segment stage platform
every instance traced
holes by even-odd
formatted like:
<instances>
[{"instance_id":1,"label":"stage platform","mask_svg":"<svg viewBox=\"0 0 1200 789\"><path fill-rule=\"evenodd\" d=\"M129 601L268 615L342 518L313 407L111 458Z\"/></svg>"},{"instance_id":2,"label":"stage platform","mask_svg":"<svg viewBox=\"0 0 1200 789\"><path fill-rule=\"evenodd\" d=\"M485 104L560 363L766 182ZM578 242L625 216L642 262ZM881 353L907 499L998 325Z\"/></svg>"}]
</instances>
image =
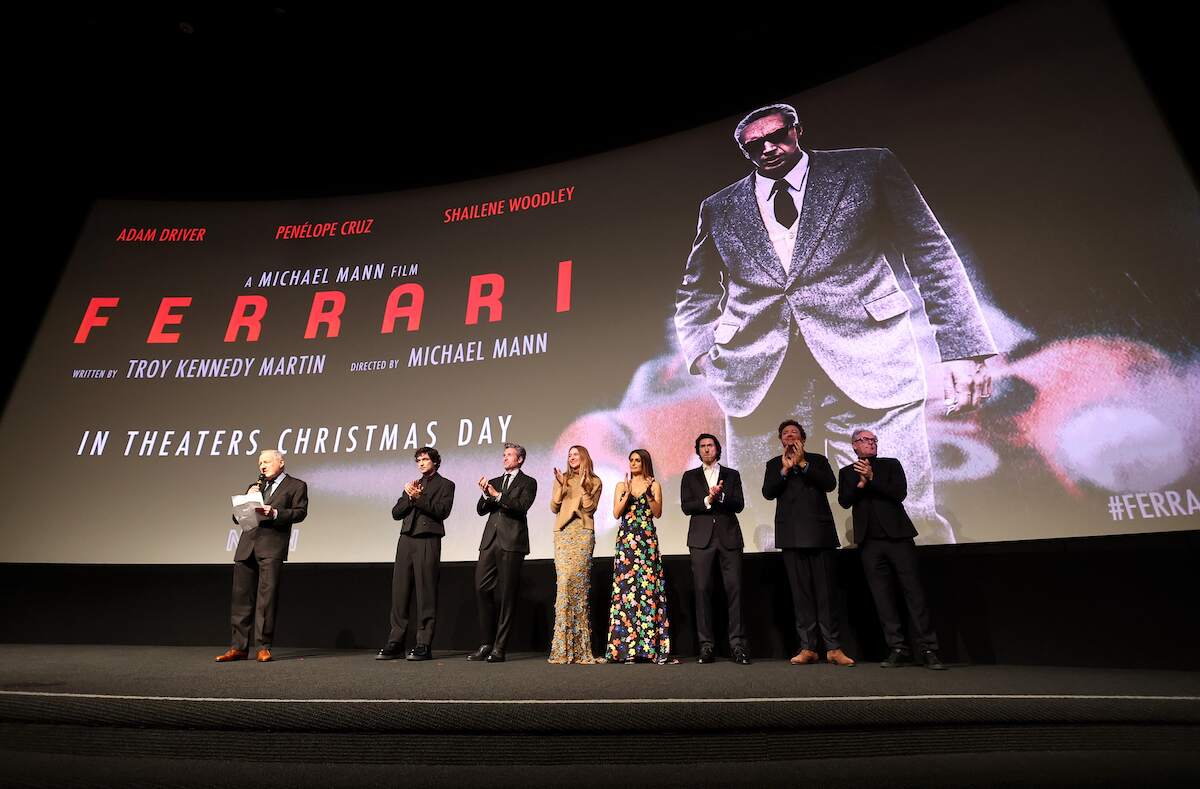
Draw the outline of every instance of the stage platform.
<instances>
[{"instance_id":1,"label":"stage platform","mask_svg":"<svg viewBox=\"0 0 1200 789\"><path fill-rule=\"evenodd\" d=\"M764 659L749 667L731 664L551 666L542 654L513 654L505 664L471 664L462 651L436 651L433 662L377 661L367 651L280 649L271 664L212 662L220 647L0 645L0 779L6 785L107 785L123 783L189 786L394 784L404 775L431 786L474 782L495 785L598 785L652 781L661 785L744 785L784 782L798 770L832 784L858 780L905 786L1081 783L1167 785L1200 778L1200 672L1005 666L953 666L945 672L864 664L848 669L824 664L801 667Z\"/></svg>"}]
</instances>

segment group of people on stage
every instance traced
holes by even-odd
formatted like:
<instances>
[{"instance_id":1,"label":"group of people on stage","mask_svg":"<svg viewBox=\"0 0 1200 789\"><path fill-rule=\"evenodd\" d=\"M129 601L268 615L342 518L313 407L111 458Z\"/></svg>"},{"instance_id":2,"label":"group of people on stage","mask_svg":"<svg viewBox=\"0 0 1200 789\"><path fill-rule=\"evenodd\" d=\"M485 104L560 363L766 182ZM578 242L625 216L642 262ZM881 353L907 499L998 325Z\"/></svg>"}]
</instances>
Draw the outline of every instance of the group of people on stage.
<instances>
[{"instance_id":1,"label":"group of people on stage","mask_svg":"<svg viewBox=\"0 0 1200 789\"><path fill-rule=\"evenodd\" d=\"M754 171L701 201L696 235L675 294L674 325L687 372L701 378L725 414L725 433L739 460L769 454L777 436L783 451L766 463L762 494L775 503L775 542L788 572L800 649L791 662L808 665L822 659L839 666L855 665L842 646L836 608L833 551L839 544L827 494L837 489L840 506L853 510L853 530L890 651L884 667L911 662L896 586L911 616L924 666L943 669L918 574L913 524L902 502L938 536L950 536L949 525L937 514L926 423L927 375L909 314L914 305L893 271L892 257L902 262L922 303L939 360L947 416L983 405L993 390L987 360L998 352L969 278L953 245L899 159L886 147L807 151L800 142L805 128L794 106L778 103L753 109L733 129L735 143ZM663 567L653 520L662 514L663 496L649 453L638 448L629 454L629 474L615 489L613 513L619 520L606 653L601 659L591 655L588 592L595 523L603 486L584 447L574 446L554 480L555 556L558 584L551 663L672 661ZM721 442L706 432L694 442L702 466L683 474L680 502L690 521L687 542L692 560L701 664L715 660L711 599L716 564L729 606L729 640L735 662L750 664L741 610L743 540L737 516L745 504L739 472L721 464ZM453 502L454 484L439 474L440 454L429 446L415 452L421 478L407 484L392 513L402 524L394 570L391 633L379 659L403 657L410 597L416 594L416 644L407 659L429 660L435 624L440 542ZM486 517L476 576L482 643L469 660L504 662L523 558L529 551L527 513L536 499L537 481L521 472L526 450L506 443L502 476L479 480L478 514ZM270 659L276 583L291 526L306 515L307 493L303 483L282 473L283 458L273 450L261 456L265 521L239 541L234 583L234 645L219 661L247 658L250 614L257 611L258 660ZM858 458L835 475L826 456L805 450L806 431L792 418L774 428L779 413L799 413L826 436L834 452ZM877 457L877 437L863 423L888 431L892 457Z\"/></svg>"},{"instance_id":2,"label":"group of people on stage","mask_svg":"<svg viewBox=\"0 0 1200 789\"><path fill-rule=\"evenodd\" d=\"M782 452L767 462L761 494L775 505L775 544L782 552L791 591L799 650L789 661L800 666L825 661L840 666L856 665L842 648L837 610L834 553L840 545L827 494L837 489L840 506L852 510L853 532L891 654L881 665L888 668L913 663L894 586L898 586L914 625L924 667L944 670L917 570L915 529L902 504L908 492L904 470L898 459L877 456L877 438L870 429L856 429L850 437L857 459L835 475L826 456L805 449L806 431L790 418L777 427ZM629 454L629 472L614 491L613 515L618 521L606 654L593 656L589 605L590 573L595 540L594 514L600 505L603 486L585 446L571 446L563 470L556 468L549 508L555 514L554 540L557 589L550 663L678 663L672 655L664 570L654 520L662 515L663 495L649 452L637 448ZM717 566L728 605L728 636L733 662L750 665L741 605L743 540L737 515L746 505L739 471L720 464L722 446L715 435L703 432L694 442L701 465L682 474L680 497L682 511L690 517L687 540L694 577L700 664L715 662L712 591ZM442 460L437 448L421 447L414 455L420 477L406 484L391 513L401 525L394 564L389 638L376 659L431 660L442 537L454 502L455 484L438 473ZM505 662L524 557L529 553L528 513L537 496L537 480L521 471L527 452L519 444L504 444L502 475L478 480L477 514L486 517L475 575L481 645L466 659L492 663ZM290 528L307 514L307 486L284 472L284 456L272 449L259 456L260 481L250 487L263 495L260 526L243 532L235 556L232 612L233 644L218 662L248 659L252 613L258 662L270 661L279 571L286 558ZM411 627L416 643L406 654L403 646ZM410 602L415 602L416 622L410 622Z\"/></svg>"}]
</instances>

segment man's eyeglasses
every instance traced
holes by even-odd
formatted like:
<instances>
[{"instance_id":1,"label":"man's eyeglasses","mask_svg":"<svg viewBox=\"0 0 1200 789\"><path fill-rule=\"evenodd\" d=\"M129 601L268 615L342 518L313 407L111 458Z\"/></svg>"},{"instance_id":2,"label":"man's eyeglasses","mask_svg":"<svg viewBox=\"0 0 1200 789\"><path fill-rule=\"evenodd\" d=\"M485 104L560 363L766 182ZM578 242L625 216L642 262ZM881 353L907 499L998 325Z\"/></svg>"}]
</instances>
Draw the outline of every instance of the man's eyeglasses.
<instances>
[{"instance_id":1,"label":"man's eyeglasses","mask_svg":"<svg viewBox=\"0 0 1200 789\"><path fill-rule=\"evenodd\" d=\"M854 438L853 443L866 443L877 444L877 438L873 437L863 437Z\"/></svg>"},{"instance_id":2,"label":"man's eyeglasses","mask_svg":"<svg viewBox=\"0 0 1200 789\"><path fill-rule=\"evenodd\" d=\"M774 145L778 146L789 141L791 131L795 126L790 124L771 133L742 144L743 150L752 155L757 156L762 154L765 148L766 143L769 142Z\"/></svg>"}]
</instances>

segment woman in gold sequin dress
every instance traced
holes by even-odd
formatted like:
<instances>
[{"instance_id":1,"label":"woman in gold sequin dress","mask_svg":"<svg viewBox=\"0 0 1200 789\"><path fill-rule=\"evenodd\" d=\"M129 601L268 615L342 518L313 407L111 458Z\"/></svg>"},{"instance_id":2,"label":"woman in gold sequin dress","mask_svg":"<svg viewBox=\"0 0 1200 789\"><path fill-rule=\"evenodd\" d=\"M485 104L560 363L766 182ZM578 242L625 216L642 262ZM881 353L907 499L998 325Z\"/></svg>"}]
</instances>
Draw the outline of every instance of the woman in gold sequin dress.
<instances>
[{"instance_id":1,"label":"woman in gold sequin dress","mask_svg":"<svg viewBox=\"0 0 1200 789\"><path fill-rule=\"evenodd\" d=\"M578 445L571 447L567 455L566 473L554 468L555 480L550 506L556 515L554 539L557 582L554 630L549 663L556 664L605 662L603 658L597 659L592 656L589 598L592 558L595 542L593 517L600 499L602 482L594 473L592 460L586 448Z\"/></svg>"}]
</instances>

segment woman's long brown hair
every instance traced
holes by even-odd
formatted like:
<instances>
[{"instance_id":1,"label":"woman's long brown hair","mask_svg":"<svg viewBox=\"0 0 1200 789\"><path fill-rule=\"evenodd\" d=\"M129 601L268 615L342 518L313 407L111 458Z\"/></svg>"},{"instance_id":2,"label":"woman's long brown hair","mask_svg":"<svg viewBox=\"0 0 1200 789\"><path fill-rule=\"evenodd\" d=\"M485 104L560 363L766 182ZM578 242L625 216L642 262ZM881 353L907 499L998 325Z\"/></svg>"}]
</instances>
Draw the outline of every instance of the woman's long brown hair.
<instances>
[{"instance_id":1,"label":"woman's long brown hair","mask_svg":"<svg viewBox=\"0 0 1200 789\"><path fill-rule=\"evenodd\" d=\"M595 490L600 480L594 472L594 468L593 461L589 452L583 445L572 445L568 451L568 456L571 449L578 450L580 457L579 473L583 476L581 482L583 489L590 494ZM575 473L570 467L568 462L567 469L567 474L568 478Z\"/></svg>"}]
</instances>

